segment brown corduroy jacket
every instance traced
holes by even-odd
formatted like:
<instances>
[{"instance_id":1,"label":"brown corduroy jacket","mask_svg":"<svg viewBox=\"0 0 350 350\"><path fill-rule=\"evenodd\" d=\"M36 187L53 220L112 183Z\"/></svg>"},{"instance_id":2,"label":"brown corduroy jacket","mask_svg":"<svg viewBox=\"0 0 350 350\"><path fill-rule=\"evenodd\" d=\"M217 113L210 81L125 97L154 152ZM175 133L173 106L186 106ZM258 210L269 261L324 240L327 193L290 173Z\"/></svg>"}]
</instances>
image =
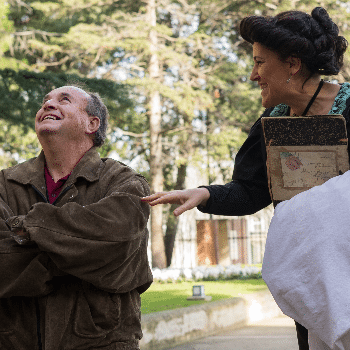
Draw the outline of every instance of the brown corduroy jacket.
<instances>
[{"instance_id":1,"label":"brown corduroy jacket","mask_svg":"<svg viewBox=\"0 0 350 350\"><path fill-rule=\"evenodd\" d=\"M45 158L43 152L36 158L0 172L0 350L86 350L90 349L111 350L138 350L138 341L142 336L140 321L140 296L151 284L152 276L147 257L148 232L146 226L149 215L149 205L141 202L140 198L149 194L149 186L144 178L122 163L109 159L101 159L93 147L84 156L75 167L53 205L47 201L44 167ZM14 232L23 227L29 235L30 241L21 245L13 238Z\"/></svg>"}]
</instances>

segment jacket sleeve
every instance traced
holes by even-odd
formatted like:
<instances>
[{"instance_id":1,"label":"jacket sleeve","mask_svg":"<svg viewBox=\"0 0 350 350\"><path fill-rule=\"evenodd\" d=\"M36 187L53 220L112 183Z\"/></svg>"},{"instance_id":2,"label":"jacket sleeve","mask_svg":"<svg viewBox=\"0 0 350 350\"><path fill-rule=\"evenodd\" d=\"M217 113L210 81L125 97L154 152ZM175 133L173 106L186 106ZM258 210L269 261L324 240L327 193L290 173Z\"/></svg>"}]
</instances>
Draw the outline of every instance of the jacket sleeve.
<instances>
[{"instance_id":1,"label":"jacket sleeve","mask_svg":"<svg viewBox=\"0 0 350 350\"><path fill-rule=\"evenodd\" d=\"M38 246L40 250L46 252L59 269L66 273L77 277L107 291L120 293L127 292L150 282L151 274L147 258L147 246L148 232L146 227L149 215L149 206L145 203L141 202L140 198L149 194L149 188L146 181L138 176L133 176L130 180L120 185L111 183L105 196L96 203L84 206L74 202L67 203L60 207L45 203L36 203L25 217L24 226L30 237Z\"/></svg>"},{"instance_id":2,"label":"jacket sleeve","mask_svg":"<svg viewBox=\"0 0 350 350\"><path fill-rule=\"evenodd\" d=\"M268 186L266 167L266 161L265 146L262 134L261 118L260 117L252 127L248 137L240 149L236 156L232 181L224 185L218 185L204 186L210 191L210 197L207 203L206 207L198 207L199 211L218 215L239 216L252 214L262 209L272 203ZM266 110L263 117L270 111Z\"/></svg>"},{"instance_id":3,"label":"jacket sleeve","mask_svg":"<svg viewBox=\"0 0 350 350\"><path fill-rule=\"evenodd\" d=\"M15 296L36 296L48 294L52 289L50 283L52 276L52 272L49 266L49 259L47 254L39 250L37 245L33 244L22 246L18 245L12 237L12 233L6 223L6 220L13 216L13 212L0 196L0 298L5 298Z\"/></svg>"}]
</instances>

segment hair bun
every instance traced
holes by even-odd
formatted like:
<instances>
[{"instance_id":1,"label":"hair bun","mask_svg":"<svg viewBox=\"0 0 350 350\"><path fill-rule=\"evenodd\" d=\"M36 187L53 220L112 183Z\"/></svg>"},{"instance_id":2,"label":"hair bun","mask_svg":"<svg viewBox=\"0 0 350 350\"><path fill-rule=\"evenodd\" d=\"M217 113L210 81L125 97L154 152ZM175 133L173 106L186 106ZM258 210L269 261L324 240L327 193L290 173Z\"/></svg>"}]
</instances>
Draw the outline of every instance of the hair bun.
<instances>
[{"instance_id":1,"label":"hair bun","mask_svg":"<svg viewBox=\"0 0 350 350\"><path fill-rule=\"evenodd\" d=\"M347 42L345 38L339 35L339 30L336 24L332 20L325 9L321 7L316 7L310 15L301 11L292 11L282 12L273 17L255 16L250 16L243 19L240 25L240 33L243 39L251 43L257 42L278 53L283 60L291 56L299 57L303 63L311 74L334 75L338 74L343 64L343 57L347 47Z\"/></svg>"},{"instance_id":2,"label":"hair bun","mask_svg":"<svg viewBox=\"0 0 350 350\"><path fill-rule=\"evenodd\" d=\"M316 21L317 21L319 25L323 28L326 34L329 34L334 36L338 36L339 32L339 31L337 27L331 19L328 13L324 8L320 7L315 7L311 13L312 18Z\"/></svg>"}]
</instances>

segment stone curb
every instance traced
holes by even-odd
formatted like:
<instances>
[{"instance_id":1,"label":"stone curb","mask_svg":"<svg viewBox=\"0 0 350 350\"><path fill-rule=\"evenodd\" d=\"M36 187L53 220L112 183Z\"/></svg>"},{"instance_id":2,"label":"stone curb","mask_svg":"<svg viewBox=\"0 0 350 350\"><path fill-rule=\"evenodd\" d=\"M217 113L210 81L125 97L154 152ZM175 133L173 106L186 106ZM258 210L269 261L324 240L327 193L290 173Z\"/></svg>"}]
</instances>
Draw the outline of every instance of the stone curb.
<instances>
[{"instance_id":1,"label":"stone curb","mask_svg":"<svg viewBox=\"0 0 350 350\"><path fill-rule=\"evenodd\" d=\"M229 328L236 328L241 327L247 324L282 315L270 292L267 290L260 292L241 295L240 297L211 302L205 304L195 305L184 308L147 314L142 316L141 321L142 325L143 337L140 342L140 346L141 350L160 350L172 347L200 338L222 331Z\"/></svg>"}]
</instances>

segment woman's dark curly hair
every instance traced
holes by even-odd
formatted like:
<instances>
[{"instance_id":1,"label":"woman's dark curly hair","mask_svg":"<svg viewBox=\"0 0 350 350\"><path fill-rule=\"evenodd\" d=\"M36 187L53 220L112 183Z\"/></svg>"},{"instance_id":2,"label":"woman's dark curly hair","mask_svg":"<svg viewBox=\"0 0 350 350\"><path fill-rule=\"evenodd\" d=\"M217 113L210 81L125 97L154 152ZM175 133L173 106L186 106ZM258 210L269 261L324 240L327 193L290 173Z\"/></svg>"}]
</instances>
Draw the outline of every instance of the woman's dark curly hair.
<instances>
[{"instance_id":1,"label":"woman's dark curly hair","mask_svg":"<svg viewBox=\"0 0 350 350\"><path fill-rule=\"evenodd\" d=\"M311 74L330 75L334 75L338 74L343 64L343 56L347 48L348 43L345 38L339 35L339 30L337 26L331 19L325 9L321 7L315 7L310 15L306 13L298 11L293 11L283 12L273 17L255 16L250 16L243 19L240 24L240 33L244 40L252 44L257 42L279 54L282 59L292 56L299 58Z\"/></svg>"}]
</instances>

